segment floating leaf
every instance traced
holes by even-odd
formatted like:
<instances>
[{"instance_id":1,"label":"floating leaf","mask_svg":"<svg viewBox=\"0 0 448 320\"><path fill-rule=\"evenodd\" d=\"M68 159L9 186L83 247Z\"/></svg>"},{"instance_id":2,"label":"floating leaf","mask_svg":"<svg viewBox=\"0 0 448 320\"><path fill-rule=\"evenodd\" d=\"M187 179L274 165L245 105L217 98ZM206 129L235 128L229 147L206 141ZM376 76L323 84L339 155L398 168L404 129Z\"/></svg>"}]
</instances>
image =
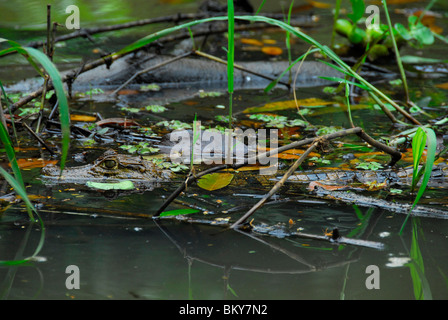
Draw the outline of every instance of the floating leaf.
<instances>
[{"instance_id":1,"label":"floating leaf","mask_svg":"<svg viewBox=\"0 0 448 320\"><path fill-rule=\"evenodd\" d=\"M180 209L168 211L165 211L160 214L160 217L167 216L173 216L189 214L198 212L200 211L196 209L192 209L188 208L189 209Z\"/></svg>"},{"instance_id":2,"label":"floating leaf","mask_svg":"<svg viewBox=\"0 0 448 320\"><path fill-rule=\"evenodd\" d=\"M135 189L133 182L128 180L124 180L116 183L104 183L88 181L86 184L88 187L97 189L106 190L131 190Z\"/></svg>"},{"instance_id":3,"label":"floating leaf","mask_svg":"<svg viewBox=\"0 0 448 320\"><path fill-rule=\"evenodd\" d=\"M255 39L247 38L242 38L240 39L241 43L251 45L258 46L262 47L264 45L263 42L260 41Z\"/></svg>"},{"instance_id":4,"label":"floating leaf","mask_svg":"<svg viewBox=\"0 0 448 320\"><path fill-rule=\"evenodd\" d=\"M133 126L140 126L138 127L142 126L134 120L125 118L109 118L102 120L95 123L99 126L122 126L126 128L126 127Z\"/></svg>"},{"instance_id":5,"label":"floating leaf","mask_svg":"<svg viewBox=\"0 0 448 320\"><path fill-rule=\"evenodd\" d=\"M311 0L307 0L307 2L311 5L316 8L325 9L331 8L332 6L333 5L329 4L323 2Z\"/></svg>"},{"instance_id":6,"label":"floating leaf","mask_svg":"<svg viewBox=\"0 0 448 320\"><path fill-rule=\"evenodd\" d=\"M143 91L160 91L160 89L161 89L159 85L155 84L147 84L149 85L144 85L140 86L140 90Z\"/></svg>"},{"instance_id":7,"label":"floating leaf","mask_svg":"<svg viewBox=\"0 0 448 320\"><path fill-rule=\"evenodd\" d=\"M94 116L84 115L71 114L70 116L70 120L75 121L92 122L97 120L98 119Z\"/></svg>"},{"instance_id":8,"label":"floating leaf","mask_svg":"<svg viewBox=\"0 0 448 320\"><path fill-rule=\"evenodd\" d=\"M277 56L282 54L283 52L283 50L281 48L272 46L265 46L267 47L262 47L261 51L266 54L273 56Z\"/></svg>"},{"instance_id":9,"label":"floating leaf","mask_svg":"<svg viewBox=\"0 0 448 320\"><path fill-rule=\"evenodd\" d=\"M160 113L166 111L167 109L166 107L159 105L149 105L144 108L148 111L150 111L156 113Z\"/></svg>"},{"instance_id":10,"label":"floating leaf","mask_svg":"<svg viewBox=\"0 0 448 320\"><path fill-rule=\"evenodd\" d=\"M266 44L273 45L277 43L278 42L274 39L263 39L263 43Z\"/></svg>"},{"instance_id":11,"label":"floating leaf","mask_svg":"<svg viewBox=\"0 0 448 320\"><path fill-rule=\"evenodd\" d=\"M249 107L242 112L246 113L252 113L267 112L284 110L297 108L295 100L288 100L286 101L281 101L268 103L263 106L259 107ZM301 99L297 100L297 104L302 107L316 107L335 104L335 102L331 101L326 101L322 99L316 98L310 98L306 99Z\"/></svg>"},{"instance_id":12,"label":"floating leaf","mask_svg":"<svg viewBox=\"0 0 448 320\"><path fill-rule=\"evenodd\" d=\"M445 83L434 85L438 88L444 89L448 90L448 82Z\"/></svg>"},{"instance_id":13,"label":"floating leaf","mask_svg":"<svg viewBox=\"0 0 448 320\"><path fill-rule=\"evenodd\" d=\"M212 191L223 188L230 184L234 176L233 174L229 173L213 173L211 174L207 174L200 178L198 182L198 186L206 190L211 191Z\"/></svg>"}]
</instances>

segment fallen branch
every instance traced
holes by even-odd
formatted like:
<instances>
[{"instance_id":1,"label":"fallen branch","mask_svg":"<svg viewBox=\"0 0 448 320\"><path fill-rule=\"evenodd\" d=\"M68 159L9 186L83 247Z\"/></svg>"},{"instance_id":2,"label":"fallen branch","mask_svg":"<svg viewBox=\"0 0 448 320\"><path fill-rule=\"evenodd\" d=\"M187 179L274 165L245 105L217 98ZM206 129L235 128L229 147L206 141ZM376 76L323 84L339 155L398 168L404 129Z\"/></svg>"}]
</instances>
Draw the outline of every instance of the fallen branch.
<instances>
[{"instance_id":1,"label":"fallen branch","mask_svg":"<svg viewBox=\"0 0 448 320\"><path fill-rule=\"evenodd\" d=\"M316 139L329 140L352 134L356 134L361 138L370 144L374 143L374 146L379 149L390 154L392 158L388 165L392 166L401 159L401 154L400 152L381 143L368 136L361 128L357 127L355 128L347 129L319 137L306 139L294 142L290 144L266 152L250 158L246 158L241 164L225 164L207 169L194 175L189 175L186 179L167 199L154 215L156 219L166 208L181 192L185 190L188 184L192 183L201 177L207 174L226 169L238 169L250 163L255 163L260 159L276 155L287 150L314 143Z\"/></svg>"},{"instance_id":2,"label":"fallen branch","mask_svg":"<svg viewBox=\"0 0 448 320\"><path fill-rule=\"evenodd\" d=\"M284 184L288 179L298 168L307 156L317 147L321 140L317 139L299 158L289 169L284 175L264 197L245 214L239 219L231 225L231 228L236 228L243 224L254 212L263 206L265 202L271 198Z\"/></svg>"},{"instance_id":3,"label":"fallen branch","mask_svg":"<svg viewBox=\"0 0 448 320\"><path fill-rule=\"evenodd\" d=\"M77 76L83 73L105 64L110 65L115 61L123 57L145 48L144 47L121 54L113 54L104 58L100 58L89 63L84 64L81 68L76 68L69 71L62 78L62 82L67 83L68 86L76 80ZM44 88L42 87L11 105L11 112L14 113L19 108L36 98L42 95ZM215 29L205 28L201 28L194 31L194 36L200 36L223 33L228 31L227 24L219 24ZM158 39L158 43L167 43L187 39L191 37L190 32L186 31L175 35L169 36ZM235 31L243 31L270 27L270 25L259 23L248 24L235 26ZM47 85L46 91L52 90L53 86L51 80Z\"/></svg>"},{"instance_id":4,"label":"fallen branch","mask_svg":"<svg viewBox=\"0 0 448 320\"><path fill-rule=\"evenodd\" d=\"M68 34L57 37L53 40L53 45L58 42L65 41L81 37L89 37L96 34L120 30L149 25L154 24L171 22L176 23L187 20L195 20L202 19L213 16L218 16L218 14L215 15L206 13L181 13L173 15L153 18L152 18L113 25L100 27L79 29L79 30ZM316 25L317 20L315 16L302 15L304 16L295 16L291 21L291 25L299 27L311 27ZM33 48L46 47L47 45L47 41L35 41L27 44L24 46ZM264 16L276 19L284 19L284 14L265 13ZM17 53L15 52L11 52L3 55L1 57Z\"/></svg>"}]
</instances>

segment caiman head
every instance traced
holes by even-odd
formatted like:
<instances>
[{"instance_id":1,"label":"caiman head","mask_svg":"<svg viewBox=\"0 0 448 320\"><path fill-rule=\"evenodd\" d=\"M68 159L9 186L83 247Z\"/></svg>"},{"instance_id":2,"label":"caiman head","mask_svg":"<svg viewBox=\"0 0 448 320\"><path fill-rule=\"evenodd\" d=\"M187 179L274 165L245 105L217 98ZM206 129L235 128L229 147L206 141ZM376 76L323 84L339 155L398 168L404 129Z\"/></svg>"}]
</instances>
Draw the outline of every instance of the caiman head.
<instances>
[{"instance_id":1,"label":"caiman head","mask_svg":"<svg viewBox=\"0 0 448 320\"><path fill-rule=\"evenodd\" d=\"M61 176L60 168L54 165L48 165L42 169L42 175L46 178L58 178L62 182L84 182L92 180L96 181L101 180L106 181L111 179L116 180L126 179L127 180L139 180L151 182L158 182L167 181L170 177L170 172L165 170L159 169L153 162L144 160L141 156L135 156L119 154L114 150L110 149L90 164L76 167L65 168Z\"/></svg>"}]
</instances>

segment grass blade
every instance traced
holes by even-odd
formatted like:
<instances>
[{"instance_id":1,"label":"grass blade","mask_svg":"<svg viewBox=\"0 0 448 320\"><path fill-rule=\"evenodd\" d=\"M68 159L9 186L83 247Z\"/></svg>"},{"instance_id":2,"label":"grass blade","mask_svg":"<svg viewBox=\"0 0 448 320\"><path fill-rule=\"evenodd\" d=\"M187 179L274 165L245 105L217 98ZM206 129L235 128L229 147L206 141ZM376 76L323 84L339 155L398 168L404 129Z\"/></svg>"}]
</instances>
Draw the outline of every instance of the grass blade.
<instances>
[{"instance_id":1,"label":"grass blade","mask_svg":"<svg viewBox=\"0 0 448 320\"><path fill-rule=\"evenodd\" d=\"M0 166L0 173L5 179L14 189L16 193L20 196L25 203L29 213L31 220L34 221L34 218L31 212L32 212L37 216L41 226L41 235L40 240L36 249L32 256L28 258L22 260L6 261L0 261L0 265L11 265L20 264L30 260L29 259L36 256L42 249L45 237L45 227L42 220L37 211L32 204L28 197L25 189L18 181L2 168Z\"/></svg>"},{"instance_id":2,"label":"grass blade","mask_svg":"<svg viewBox=\"0 0 448 320\"><path fill-rule=\"evenodd\" d=\"M400 230L400 234L402 234L405 225L412 211L418 202L425 191L432 172L434 162L436 154L436 148L437 142L435 132L430 128L421 127L421 129L426 133L427 151L426 158L426 162L424 165L424 169L423 176L420 187L417 194L413 204Z\"/></svg>"},{"instance_id":3,"label":"grass blade","mask_svg":"<svg viewBox=\"0 0 448 320\"><path fill-rule=\"evenodd\" d=\"M34 58L41 64L48 74L52 80L56 95L58 99L59 103L59 109L61 126L62 136L62 153L60 163L61 173L63 169L64 169L69 147L70 139L70 122L69 107L66 95L64 89L62 80L59 72L51 60L43 53L36 49L28 47L23 47L27 54Z\"/></svg>"},{"instance_id":4,"label":"grass blade","mask_svg":"<svg viewBox=\"0 0 448 320\"><path fill-rule=\"evenodd\" d=\"M264 90L264 92L268 92L273 89L272 88L276 86L279 81L285 76L285 74L291 70L291 68L311 53L318 51L320 50L316 48L315 48L313 49L312 49L302 55L290 64L287 69L286 69L278 76L276 80L272 81Z\"/></svg>"}]
</instances>

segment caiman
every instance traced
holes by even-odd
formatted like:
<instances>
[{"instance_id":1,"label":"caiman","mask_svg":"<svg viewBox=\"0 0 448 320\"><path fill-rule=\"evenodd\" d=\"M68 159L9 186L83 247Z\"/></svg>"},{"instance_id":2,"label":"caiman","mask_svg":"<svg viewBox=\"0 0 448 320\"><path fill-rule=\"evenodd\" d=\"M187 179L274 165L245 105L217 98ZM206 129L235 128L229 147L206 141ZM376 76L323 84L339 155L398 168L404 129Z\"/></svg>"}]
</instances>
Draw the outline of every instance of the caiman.
<instances>
[{"instance_id":1,"label":"caiman","mask_svg":"<svg viewBox=\"0 0 448 320\"><path fill-rule=\"evenodd\" d=\"M129 84L126 88L138 88L144 84L157 84L163 89L189 90L184 94L196 93L200 89L227 90L227 66L218 62L202 58L184 58L165 65L150 72L142 73ZM84 92L93 88L102 88L106 90L114 90L127 81L137 73L148 68L156 66L169 60L173 56L153 55L144 52L140 52L134 56L121 58L115 61L109 66L100 66L92 70L80 74L71 85L72 92ZM335 84L333 83L320 77L342 77L341 73L327 65L314 61L304 61L300 66L300 71L295 82L296 87L311 87ZM288 61L251 61L247 62L234 62L247 69L274 79L281 75L289 66ZM234 73L234 85L236 89L256 89L265 88L271 81L253 74L235 68ZM39 89L44 81L40 79L28 79L6 87L8 91L30 92ZM394 76L393 73L383 73L379 74L374 72L373 74L366 73L365 76L372 76L376 79ZM296 64L291 70L291 74L295 75L299 64ZM289 82L289 72L280 81ZM162 90L152 94L159 95L164 94ZM71 71L61 73L62 77Z\"/></svg>"},{"instance_id":2,"label":"caiman","mask_svg":"<svg viewBox=\"0 0 448 320\"><path fill-rule=\"evenodd\" d=\"M378 185L383 184L386 186L399 185L412 185L413 166L403 168L380 170L362 170L350 169L344 170L332 168L298 172L289 177L289 182L309 183L319 181L334 185L343 186L350 186L357 183L360 184L374 184ZM435 166L434 165L428 184L431 187L441 186L448 181L448 165L445 163L441 163Z\"/></svg>"},{"instance_id":3,"label":"caiman","mask_svg":"<svg viewBox=\"0 0 448 320\"><path fill-rule=\"evenodd\" d=\"M85 183L88 181L98 181L105 182L113 180L130 180L141 182L140 185L148 184L151 189L159 182L170 182L174 175L168 170L161 169L151 161L148 161L139 156L120 154L113 150L108 150L101 156L90 164L74 167L64 169L60 177L60 168L54 165L49 165L43 168L42 173L44 178L50 178L61 183ZM353 184L360 183L366 184L374 182L379 184L384 182L387 186L396 185L411 185L413 168L409 168L380 170L319 170L298 172L289 178L290 182L310 183L317 181L339 185L349 186ZM428 186L439 186L447 182L448 172L448 164L442 163L434 166Z\"/></svg>"},{"instance_id":4,"label":"caiman","mask_svg":"<svg viewBox=\"0 0 448 320\"><path fill-rule=\"evenodd\" d=\"M61 173L59 167L51 164L46 166L42 170L42 174L45 181L51 180L55 183L65 183L84 184L89 181L98 182L109 182L123 180L130 180L136 182L137 187L151 190L161 182L166 182L170 180L172 174L171 171L158 168L153 162L145 160L140 156L136 156L121 154L117 153L115 150L109 149L102 155L91 163L86 165L74 167L66 168Z\"/></svg>"}]
</instances>

